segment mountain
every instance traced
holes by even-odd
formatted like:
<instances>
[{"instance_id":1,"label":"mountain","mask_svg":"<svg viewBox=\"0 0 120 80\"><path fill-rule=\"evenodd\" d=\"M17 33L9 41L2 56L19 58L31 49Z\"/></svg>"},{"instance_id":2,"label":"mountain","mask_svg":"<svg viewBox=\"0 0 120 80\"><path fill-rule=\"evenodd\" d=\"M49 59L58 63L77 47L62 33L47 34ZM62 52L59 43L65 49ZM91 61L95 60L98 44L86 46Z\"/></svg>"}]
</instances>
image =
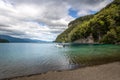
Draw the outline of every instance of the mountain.
<instances>
[{"instance_id":1,"label":"mountain","mask_svg":"<svg viewBox=\"0 0 120 80\"><path fill-rule=\"evenodd\" d=\"M13 42L20 43L26 42L33 43L31 42L35 43L44 42L46 41L36 40L29 39L23 38L25 39L19 38L17 38L5 35L0 35L0 39L2 40L6 40L10 42ZM1 41L0 40L0 42L1 42Z\"/></svg>"},{"instance_id":2,"label":"mountain","mask_svg":"<svg viewBox=\"0 0 120 80\"><path fill-rule=\"evenodd\" d=\"M76 26L84 22L85 21L91 20L89 19L93 17L93 15L86 15L88 16L84 16L76 19L77 20L71 21L68 25L68 29L67 29L62 33L59 35L58 36L56 39L56 42L69 42L68 37L70 36L68 34L76 27L78 27Z\"/></svg>"},{"instance_id":3,"label":"mountain","mask_svg":"<svg viewBox=\"0 0 120 80\"><path fill-rule=\"evenodd\" d=\"M55 41L58 42L70 42L87 43L112 43L110 44L120 43L120 0L114 0L113 2L108 5L100 11L97 13L93 15L89 15L88 18L86 18L87 16L82 17L75 20L71 22L70 22L68 26L69 26L67 30L66 30L62 33L59 35L58 36Z\"/></svg>"},{"instance_id":4,"label":"mountain","mask_svg":"<svg viewBox=\"0 0 120 80\"><path fill-rule=\"evenodd\" d=\"M5 39L0 39L0 43L9 43L9 41Z\"/></svg>"}]
</instances>

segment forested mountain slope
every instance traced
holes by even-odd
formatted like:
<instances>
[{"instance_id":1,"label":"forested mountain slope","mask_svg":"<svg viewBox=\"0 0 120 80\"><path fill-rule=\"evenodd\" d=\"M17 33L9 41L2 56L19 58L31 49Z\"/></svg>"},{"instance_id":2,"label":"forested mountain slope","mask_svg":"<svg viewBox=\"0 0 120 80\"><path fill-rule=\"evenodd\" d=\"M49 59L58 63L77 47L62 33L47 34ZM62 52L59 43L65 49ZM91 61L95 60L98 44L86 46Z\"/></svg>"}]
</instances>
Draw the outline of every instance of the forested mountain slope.
<instances>
[{"instance_id":1,"label":"forested mountain slope","mask_svg":"<svg viewBox=\"0 0 120 80\"><path fill-rule=\"evenodd\" d=\"M87 16L87 18L83 17L80 18L75 20L76 21L73 21L68 25L71 26L56 38L56 42L71 42L88 43L114 43L112 44L116 43L120 43L120 0L114 0L113 2L106 6L106 7L96 14L95 15Z\"/></svg>"}]
</instances>

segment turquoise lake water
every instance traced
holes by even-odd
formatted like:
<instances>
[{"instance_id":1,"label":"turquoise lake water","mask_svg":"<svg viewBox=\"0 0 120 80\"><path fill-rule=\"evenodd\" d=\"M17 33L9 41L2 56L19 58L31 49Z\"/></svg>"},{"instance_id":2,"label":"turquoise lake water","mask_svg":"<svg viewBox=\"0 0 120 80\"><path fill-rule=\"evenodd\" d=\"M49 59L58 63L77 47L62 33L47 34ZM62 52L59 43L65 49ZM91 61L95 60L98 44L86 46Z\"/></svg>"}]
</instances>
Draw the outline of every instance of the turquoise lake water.
<instances>
[{"instance_id":1,"label":"turquoise lake water","mask_svg":"<svg viewBox=\"0 0 120 80\"><path fill-rule=\"evenodd\" d=\"M93 45L73 44L60 48L58 46L57 48L55 43L0 43L0 79L9 78L13 77L20 76L28 75L41 73L50 71L59 70L66 70L73 69L84 66L90 64L97 64L106 62L119 61L120 61L120 45Z\"/></svg>"}]
</instances>

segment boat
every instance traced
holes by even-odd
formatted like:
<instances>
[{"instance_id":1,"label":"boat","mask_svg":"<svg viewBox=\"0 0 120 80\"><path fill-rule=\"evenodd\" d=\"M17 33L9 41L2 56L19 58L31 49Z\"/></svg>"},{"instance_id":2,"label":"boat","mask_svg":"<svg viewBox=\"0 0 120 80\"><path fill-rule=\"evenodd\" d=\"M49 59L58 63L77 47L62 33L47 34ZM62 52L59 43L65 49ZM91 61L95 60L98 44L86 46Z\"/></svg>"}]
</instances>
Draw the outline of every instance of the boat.
<instances>
[{"instance_id":1,"label":"boat","mask_svg":"<svg viewBox=\"0 0 120 80\"><path fill-rule=\"evenodd\" d=\"M55 45L58 47L62 47L61 48L66 46L63 44L59 44L61 43Z\"/></svg>"},{"instance_id":2,"label":"boat","mask_svg":"<svg viewBox=\"0 0 120 80\"><path fill-rule=\"evenodd\" d=\"M60 48L65 47L61 44L56 44L56 47L62 47Z\"/></svg>"}]
</instances>

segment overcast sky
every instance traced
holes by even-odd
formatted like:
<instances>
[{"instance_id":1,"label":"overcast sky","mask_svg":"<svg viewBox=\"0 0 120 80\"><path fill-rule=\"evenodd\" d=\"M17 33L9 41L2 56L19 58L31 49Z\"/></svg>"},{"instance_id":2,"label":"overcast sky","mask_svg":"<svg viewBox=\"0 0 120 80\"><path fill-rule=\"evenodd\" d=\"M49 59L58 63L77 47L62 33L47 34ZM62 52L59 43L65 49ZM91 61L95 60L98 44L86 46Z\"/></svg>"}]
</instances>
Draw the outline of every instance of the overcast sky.
<instances>
[{"instance_id":1,"label":"overcast sky","mask_svg":"<svg viewBox=\"0 0 120 80\"><path fill-rule=\"evenodd\" d=\"M0 35L6 35L19 38L25 38L41 40L47 41L51 41L55 40L56 36L66 29L67 27L67 25L70 21L75 19L75 18L89 14L93 14L95 13L104 7L112 1L113 0L0 0Z\"/></svg>"}]
</instances>

